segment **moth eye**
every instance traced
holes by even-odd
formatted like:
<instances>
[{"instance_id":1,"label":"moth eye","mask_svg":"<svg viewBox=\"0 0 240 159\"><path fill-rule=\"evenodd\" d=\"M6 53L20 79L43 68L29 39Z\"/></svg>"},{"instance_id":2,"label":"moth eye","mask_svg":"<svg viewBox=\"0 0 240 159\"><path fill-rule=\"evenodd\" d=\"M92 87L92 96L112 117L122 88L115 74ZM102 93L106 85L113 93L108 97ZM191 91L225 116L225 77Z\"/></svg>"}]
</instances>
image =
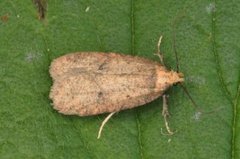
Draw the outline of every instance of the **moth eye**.
<instances>
[{"instance_id":1,"label":"moth eye","mask_svg":"<svg viewBox=\"0 0 240 159\"><path fill-rule=\"evenodd\" d=\"M173 86L177 86L178 84L179 83L174 83Z\"/></svg>"}]
</instances>

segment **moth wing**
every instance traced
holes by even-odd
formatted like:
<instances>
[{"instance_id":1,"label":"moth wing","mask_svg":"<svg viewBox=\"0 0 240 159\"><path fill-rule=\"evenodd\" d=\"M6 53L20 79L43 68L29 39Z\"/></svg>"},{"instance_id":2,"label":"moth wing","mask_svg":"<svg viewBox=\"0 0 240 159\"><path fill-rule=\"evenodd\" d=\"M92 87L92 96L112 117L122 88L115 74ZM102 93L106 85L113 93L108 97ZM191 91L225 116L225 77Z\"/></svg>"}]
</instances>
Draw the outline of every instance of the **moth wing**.
<instances>
[{"instance_id":1,"label":"moth wing","mask_svg":"<svg viewBox=\"0 0 240 159\"><path fill-rule=\"evenodd\" d=\"M160 96L162 92L155 92L156 74L156 67L157 63L143 58L113 53L75 53L71 54L65 55L53 61L50 68L50 73L53 78L54 82L51 90L50 97L53 101L54 108L64 114L74 114L82 116L93 115L108 112L119 111L125 109L129 109L149 102Z\"/></svg>"}]
</instances>

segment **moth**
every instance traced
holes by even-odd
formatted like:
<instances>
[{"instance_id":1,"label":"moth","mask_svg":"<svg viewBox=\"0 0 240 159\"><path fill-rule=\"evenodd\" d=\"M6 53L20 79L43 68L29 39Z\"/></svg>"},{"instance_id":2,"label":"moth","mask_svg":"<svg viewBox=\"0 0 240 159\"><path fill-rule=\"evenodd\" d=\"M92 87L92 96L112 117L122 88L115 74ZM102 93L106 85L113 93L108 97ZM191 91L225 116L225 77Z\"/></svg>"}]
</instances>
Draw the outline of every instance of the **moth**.
<instances>
[{"instance_id":1,"label":"moth","mask_svg":"<svg viewBox=\"0 0 240 159\"><path fill-rule=\"evenodd\" d=\"M92 52L83 52L71 53L60 57L52 61L50 68L50 74L53 80L53 85L51 89L49 97L53 102L53 107L59 112L66 115L72 115L85 116L96 115L104 113L111 113L103 122L99 130L98 138L100 137L103 126L113 114L122 110L129 109L143 105L152 101L163 95L163 114L165 121L166 127L169 133L172 133L169 127L166 119L168 115L165 92L168 88L174 84L184 82L183 74L169 70L164 66L162 54L160 54L160 45L162 37L160 37L158 44L158 50L157 55L160 57L161 63L140 57L114 53Z\"/></svg>"}]
</instances>

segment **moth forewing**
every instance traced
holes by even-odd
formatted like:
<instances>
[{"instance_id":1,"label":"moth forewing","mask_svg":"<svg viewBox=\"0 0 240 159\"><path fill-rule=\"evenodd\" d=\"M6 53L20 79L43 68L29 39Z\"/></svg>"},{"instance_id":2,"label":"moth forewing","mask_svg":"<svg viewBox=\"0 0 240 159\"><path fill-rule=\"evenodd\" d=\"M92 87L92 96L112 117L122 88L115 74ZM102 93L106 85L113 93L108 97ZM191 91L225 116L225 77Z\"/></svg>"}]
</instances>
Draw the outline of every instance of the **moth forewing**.
<instances>
[{"instance_id":1,"label":"moth forewing","mask_svg":"<svg viewBox=\"0 0 240 159\"><path fill-rule=\"evenodd\" d=\"M180 74L172 71L168 71L165 67L156 62L142 58L114 53L82 52L77 53L68 54L54 60L50 67L50 73L54 82L51 90L50 97L53 101L54 108L63 114L84 116L95 115L109 112L117 112L121 110L133 108L148 103L162 95L166 89L175 83L184 81Z\"/></svg>"}]
</instances>

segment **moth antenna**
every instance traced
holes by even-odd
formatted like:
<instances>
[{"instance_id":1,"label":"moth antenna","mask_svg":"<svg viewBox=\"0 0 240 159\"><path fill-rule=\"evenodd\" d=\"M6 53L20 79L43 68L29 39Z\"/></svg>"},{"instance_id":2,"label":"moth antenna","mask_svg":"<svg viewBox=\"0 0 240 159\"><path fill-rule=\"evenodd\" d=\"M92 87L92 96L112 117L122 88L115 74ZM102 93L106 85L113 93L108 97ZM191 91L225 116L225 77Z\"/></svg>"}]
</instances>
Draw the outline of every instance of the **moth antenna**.
<instances>
[{"instance_id":1,"label":"moth antenna","mask_svg":"<svg viewBox=\"0 0 240 159\"><path fill-rule=\"evenodd\" d=\"M177 19L175 19L173 23L173 32L172 34L173 42L172 46L174 51L176 63L176 72L180 73L179 72L179 62L178 53L176 47L176 27ZM196 109L199 109L198 105L196 103L193 99L185 86L181 83L179 83L181 87L184 91L187 96L188 96L191 101L193 105ZM202 112L201 110L200 112Z\"/></svg>"},{"instance_id":2,"label":"moth antenna","mask_svg":"<svg viewBox=\"0 0 240 159\"><path fill-rule=\"evenodd\" d=\"M176 29L175 31L176 27L175 29L175 24L174 22L173 26L174 24L173 29L174 27L173 32L173 36L172 34L173 38L172 36L173 40L173 45L172 46L174 51L176 63L176 72L180 73L179 72L179 60L177 51L176 46Z\"/></svg>"},{"instance_id":3,"label":"moth antenna","mask_svg":"<svg viewBox=\"0 0 240 159\"><path fill-rule=\"evenodd\" d=\"M178 21L179 23L184 16L185 18L185 13L187 6L186 8L182 10L178 12L176 17L173 19L172 28L173 32L172 33L172 37L173 41L172 45L175 56L176 62L176 72L179 72L179 62L178 53L176 47L176 28Z\"/></svg>"},{"instance_id":4,"label":"moth antenna","mask_svg":"<svg viewBox=\"0 0 240 159\"><path fill-rule=\"evenodd\" d=\"M188 8L191 6L187 6L185 9L178 13L178 16L173 20L172 27L173 31L172 34L173 43L172 45L175 56L176 62L176 72L179 73L179 62L178 53L176 47L176 26L177 22L179 22L185 15L186 8ZM187 89L182 83L178 83L182 89L183 89L185 94L188 96L192 103L196 110L197 108L198 112L202 113L204 112L200 109L200 108L193 99ZM223 108L218 108L212 111L206 112L205 111L204 114L209 114L213 113L222 109Z\"/></svg>"},{"instance_id":5,"label":"moth antenna","mask_svg":"<svg viewBox=\"0 0 240 159\"><path fill-rule=\"evenodd\" d=\"M185 86L181 83L179 83L179 84L184 91L184 92L188 97L191 101L194 107L198 110L200 110L197 112L202 112L199 107L193 99L192 97Z\"/></svg>"}]
</instances>

